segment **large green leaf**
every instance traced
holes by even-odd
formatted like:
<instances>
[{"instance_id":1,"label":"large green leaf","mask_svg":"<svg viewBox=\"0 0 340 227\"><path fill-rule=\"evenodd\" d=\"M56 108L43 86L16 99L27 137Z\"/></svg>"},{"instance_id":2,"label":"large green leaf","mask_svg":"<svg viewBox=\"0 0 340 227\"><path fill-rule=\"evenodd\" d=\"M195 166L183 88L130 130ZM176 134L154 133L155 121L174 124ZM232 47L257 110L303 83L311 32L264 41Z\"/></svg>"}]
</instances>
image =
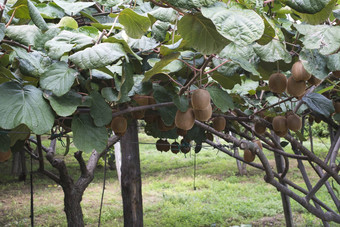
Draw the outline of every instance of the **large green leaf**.
<instances>
[{"instance_id":1,"label":"large green leaf","mask_svg":"<svg viewBox=\"0 0 340 227\"><path fill-rule=\"evenodd\" d=\"M265 45L267 44L275 37L276 33L272 25L275 23L269 18L265 16L263 16L264 26L265 26L263 35L262 36L258 41L257 39L257 43L261 45Z\"/></svg>"},{"instance_id":2,"label":"large green leaf","mask_svg":"<svg viewBox=\"0 0 340 227\"><path fill-rule=\"evenodd\" d=\"M118 98L120 103L130 101L129 94L129 93L133 87L134 83L133 74L134 73L132 65L124 61L122 69L122 74L121 85L119 91Z\"/></svg>"},{"instance_id":3,"label":"large green leaf","mask_svg":"<svg viewBox=\"0 0 340 227\"><path fill-rule=\"evenodd\" d=\"M330 71L340 71L340 53L338 53L331 55L327 56L327 66Z\"/></svg>"},{"instance_id":4,"label":"large green leaf","mask_svg":"<svg viewBox=\"0 0 340 227\"><path fill-rule=\"evenodd\" d=\"M142 16L136 13L132 10L129 8L125 8L119 15L119 22L124 26L126 34L130 37L136 39L140 38L146 33L148 29L151 25L150 19L147 17Z\"/></svg>"},{"instance_id":5,"label":"large green leaf","mask_svg":"<svg viewBox=\"0 0 340 227\"><path fill-rule=\"evenodd\" d=\"M286 49L284 45L280 41L276 40L272 40L266 45L260 46L262 45L256 44L254 46L254 50L257 55L264 61L269 62L275 62L280 60L284 60L287 63L291 62L292 58L288 51Z\"/></svg>"},{"instance_id":6,"label":"large green leaf","mask_svg":"<svg viewBox=\"0 0 340 227\"><path fill-rule=\"evenodd\" d=\"M175 106L171 106L167 107L159 108L158 111L164 123L169 126L173 124L174 122L175 116L177 111L177 107ZM161 103L170 102L172 101L172 97L170 92L168 91L163 87L159 85L154 84L153 89L154 87L154 91L153 95L157 103Z\"/></svg>"},{"instance_id":7,"label":"large green leaf","mask_svg":"<svg viewBox=\"0 0 340 227\"><path fill-rule=\"evenodd\" d=\"M143 80L144 81L145 81L149 80L152 76L160 73L164 73L169 72L169 69L163 69L173 61L177 59L180 55L180 53L173 53L164 57L158 62L156 63L152 69L144 73L145 76Z\"/></svg>"},{"instance_id":8,"label":"large green leaf","mask_svg":"<svg viewBox=\"0 0 340 227\"><path fill-rule=\"evenodd\" d=\"M331 114L335 112L334 106L333 105L332 100L327 99L326 97L320 94L316 93L312 93L305 95L302 99L307 105L311 110L319 114L323 115L328 118L330 115Z\"/></svg>"},{"instance_id":9,"label":"large green leaf","mask_svg":"<svg viewBox=\"0 0 340 227\"><path fill-rule=\"evenodd\" d=\"M70 56L69 59L73 62L79 67L83 69L91 69L100 68L110 64L122 57L126 56L126 54L123 48L120 44L116 43L102 43L91 47L84 49L86 50L80 51Z\"/></svg>"},{"instance_id":10,"label":"large green leaf","mask_svg":"<svg viewBox=\"0 0 340 227\"><path fill-rule=\"evenodd\" d=\"M223 90L219 87L215 86L210 86L212 87L208 87L207 90L209 93L213 102L222 112L226 112L229 110L234 108L234 105L232 97L225 91Z\"/></svg>"},{"instance_id":11,"label":"large green leaf","mask_svg":"<svg viewBox=\"0 0 340 227\"><path fill-rule=\"evenodd\" d=\"M29 0L27 0L27 3L29 11L30 16L33 22L37 27L43 31L47 31L49 29L48 26L40 14L39 10L37 9L33 3Z\"/></svg>"},{"instance_id":12,"label":"large green leaf","mask_svg":"<svg viewBox=\"0 0 340 227\"><path fill-rule=\"evenodd\" d=\"M105 148L107 144L108 139L108 135L105 126L101 127L95 126L92 119L89 114L83 114L79 116L78 115L74 116L72 122L73 141L75 145L79 150L90 153L94 149L99 152L102 152Z\"/></svg>"},{"instance_id":13,"label":"large green leaf","mask_svg":"<svg viewBox=\"0 0 340 227\"><path fill-rule=\"evenodd\" d=\"M63 54L72 50L72 49L77 50L78 50L86 46L94 43L93 39L90 37L81 33L73 32L65 30L58 35L49 41L45 43L45 48L49 51L48 55L54 59L59 59Z\"/></svg>"},{"instance_id":14,"label":"large green leaf","mask_svg":"<svg viewBox=\"0 0 340 227\"><path fill-rule=\"evenodd\" d=\"M311 24L312 24L316 25L326 21L330 16L334 7L337 2L337 0L331 0L322 10L314 14L302 13L296 13L301 17L301 21Z\"/></svg>"},{"instance_id":15,"label":"large green leaf","mask_svg":"<svg viewBox=\"0 0 340 227\"><path fill-rule=\"evenodd\" d=\"M4 23L0 23L0 41L2 41L5 36L6 28Z\"/></svg>"},{"instance_id":16,"label":"large green leaf","mask_svg":"<svg viewBox=\"0 0 340 227\"><path fill-rule=\"evenodd\" d=\"M170 8L162 8L160 7L148 13L158 20L166 22L171 22L175 21L177 17L176 12L174 9Z\"/></svg>"},{"instance_id":17,"label":"large green leaf","mask_svg":"<svg viewBox=\"0 0 340 227\"><path fill-rule=\"evenodd\" d=\"M202 8L202 12L205 17L211 19L215 25L218 32L223 36L229 40L233 41L238 45L248 45L261 38L264 32L264 23L261 17L256 13L252 10L244 9L228 9L220 7L212 7L210 8Z\"/></svg>"},{"instance_id":18,"label":"large green leaf","mask_svg":"<svg viewBox=\"0 0 340 227\"><path fill-rule=\"evenodd\" d=\"M174 94L173 101L174 103L178 109L182 112L186 112L189 106L189 102L188 98L184 96L180 96L176 94L175 96Z\"/></svg>"},{"instance_id":19,"label":"large green leaf","mask_svg":"<svg viewBox=\"0 0 340 227\"><path fill-rule=\"evenodd\" d=\"M128 0L98 0L95 2L97 2L104 6L111 7L122 5L122 4L127 3L130 1Z\"/></svg>"},{"instance_id":20,"label":"large green leaf","mask_svg":"<svg viewBox=\"0 0 340 227\"><path fill-rule=\"evenodd\" d=\"M42 35L41 30L37 27L34 25L13 25L6 28L6 36L7 36L11 39L27 46L31 45L33 48L36 41L36 39Z\"/></svg>"},{"instance_id":21,"label":"large green leaf","mask_svg":"<svg viewBox=\"0 0 340 227\"><path fill-rule=\"evenodd\" d=\"M64 95L59 97L54 95L49 95L45 93L44 97L48 99L53 109L57 114L57 115L65 117L71 115L76 111L77 107L81 105L82 103L82 96L79 94L71 90L72 91L70 91Z\"/></svg>"},{"instance_id":22,"label":"large green leaf","mask_svg":"<svg viewBox=\"0 0 340 227\"><path fill-rule=\"evenodd\" d=\"M30 130L26 125L22 124L21 124L10 131L8 135L9 135L11 141L10 146L14 146L15 143L19 140L26 140L27 138L30 134Z\"/></svg>"},{"instance_id":23,"label":"large green leaf","mask_svg":"<svg viewBox=\"0 0 340 227\"><path fill-rule=\"evenodd\" d=\"M54 0L55 3L65 11L65 13L71 16L75 16L78 13L84 9L88 8L93 5L97 3L93 2L71 2L63 0Z\"/></svg>"},{"instance_id":24,"label":"large green leaf","mask_svg":"<svg viewBox=\"0 0 340 227\"><path fill-rule=\"evenodd\" d=\"M67 63L63 62L57 62L49 66L40 78L40 84L43 89L50 90L57 96L61 96L67 93L70 89L73 84L76 77L78 73L77 71L71 68L69 68Z\"/></svg>"},{"instance_id":25,"label":"large green leaf","mask_svg":"<svg viewBox=\"0 0 340 227\"><path fill-rule=\"evenodd\" d=\"M204 54L208 54L217 53L221 51L229 42L220 34L216 30L215 26L210 19L205 18L202 14L187 14L179 21L178 26L178 30L181 35L187 43L198 51Z\"/></svg>"},{"instance_id":26,"label":"large green leaf","mask_svg":"<svg viewBox=\"0 0 340 227\"><path fill-rule=\"evenodd\" d=\"M43 98L41 90L33 86L29 85L22 87L17 83L13 82L7 82L0 85L0 127L7 129L11 129L16 127L21 124L27 125L33 132L37 134L41 134L45 133L51 129L53 125L54 121L53 113L50 107L47 102Z\"/></svg>"},{"instance_id":27,"label":"large green leaf","mask_svg":"<svg viewBox=\"0 0 340 227\"><path fill-rule=\"evenodd\" d=\"M311 50L303 49L300 53L299 57L304 66L305 69L310 73L321 80L327 77L329 72L326 65L326 57L322 55L316 50Z\"/></svg>"},{"instance_id":28,"label":"large green leaf","mask_svg":"<svg viewBox=\"0 0 340 227\"><path fill-rule=\"evenodd\" d=\"M333 53L337 51L340 47L340 27L336 26L322 25L311 25L301 24L298 24L294 25L299 32L305 36L301 39L306 49L320 49L320 53L324 55L328 55Z\"/></svg>"},{"instance_id":29,"label":"large green leaf","mask_svg":"<svg viewBox=\"0 0 340 227\"><path fill-rule=\"evenodd\" d=\"M322 10L331 0L279 0L282 2L285 4L286 4L295 10L302 13L313 14L314 14Z\"/></svg>"},{"instance_id":30,"label":"large green leaf","mask_svg":"<svg viewBox=\"0 0 340 227\"><path fill-rule=\"evenodd\" d=\"M212 76L212 78L218 82L223 88L228 89L232 89L237 83L241 83L241 79L239 75L236 74L231 76L227 76L223 75L220 73L216 71L215 71Z\"/></svg>"},{"instance_id":31,"label":"large green leaf","mask_svg":"<svg viewBox=\"0 0 340 227\"><path fill-rule=\"evenodd\" d=\"M203 6L208 6L213 4L218 1L216 0L167 0L167 2L174 6L181 8L190 9L195 8L199 8Z\"/></svg>"},{"instance_id":32,"label":"large green leaf","mask_svg":"<svg viewBox=\"0 0 340 227\"><path fill-rule=\"evenodd\" d=\"M99 127L104 126L110 123L112 119L112 110L109 105L108 105L104 99L101 94L96 91L92 91L90 94L92 98L92 104L90 108L90 114L91 116L94 120L94 124Z\"/></svg>"},{"instance_id":33,"label":"large green leaf","mask_svg":"<svg viewBox=\"0 0 340 227\"><path fill-rule=\"evenodd\" d=\"M36 5L36 7L39 11L42 17L46 19L51 19L62 18L65 14L63 10L53 2L48 2L50 3L41 3Z\"/></svg>"}]
</instances>

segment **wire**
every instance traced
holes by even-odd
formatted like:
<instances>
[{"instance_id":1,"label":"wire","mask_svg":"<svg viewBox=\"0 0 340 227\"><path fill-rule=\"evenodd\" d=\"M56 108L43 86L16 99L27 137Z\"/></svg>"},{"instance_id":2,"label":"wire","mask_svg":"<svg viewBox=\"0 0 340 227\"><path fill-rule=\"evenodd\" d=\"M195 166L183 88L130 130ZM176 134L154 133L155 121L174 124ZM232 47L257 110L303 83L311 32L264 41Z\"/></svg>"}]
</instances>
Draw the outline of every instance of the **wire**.
<instances>
[{"instance_id":1,"label":"wire","mask_svg":"<svg viewBox=\"0 0 340 227\"><path fill-rule=\"evenodd\" d=\"M30 182L31 198L31 205L30 203L31 207L30 206L31 215L30 213L31 225L33 227L34 225L34 203L33 198L34 200L33 195L33 166L32 168L33 164L33 159L31 155L30 166L31 164L30 169Z\"/></svg>"},{"instance_id":2,"label":"wire","mask_svg":"<svg viewBox=\"0 0 340 227\"><path fill-rule=\"evenodd\" d=\"M98 227L100 227L101 223L101 218L103 203L104 194L106 181L106 175L107 169L106 171L107 159L107 151L104 156L104 175L103 186L101 200L100 209L98 221Z\"/></svg>"}]
</instances>

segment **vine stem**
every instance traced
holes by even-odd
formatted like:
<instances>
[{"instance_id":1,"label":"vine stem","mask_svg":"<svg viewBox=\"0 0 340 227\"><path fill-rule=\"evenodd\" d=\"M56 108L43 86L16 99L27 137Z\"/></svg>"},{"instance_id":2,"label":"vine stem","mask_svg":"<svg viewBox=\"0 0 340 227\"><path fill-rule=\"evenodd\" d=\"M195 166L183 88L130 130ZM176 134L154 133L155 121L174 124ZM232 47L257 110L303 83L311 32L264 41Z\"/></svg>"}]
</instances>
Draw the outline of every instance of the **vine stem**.
<instances>
[{"instance_id":1,"label":"vine stem","mask_svg":"<svg viewBox=\"0 0 340 227\"><path fill-rule=\"evenodd\" d=\"M1 4L1 9L0 18L0 22L2 19L3 13L5 9L7 2L7 0L5 0L3 4L2 6Z\"/></svg>"},{"instance_id":2,"label":"vine stem","mask_svg":"<svg viewBox=\"0 0 340 227\"><path fill-rule=\"evenodd\" d=\"M11 23L14 17L16 10L16 8L15 8L8 22L5 26L7 28Z\"/></svg>"},{"instance_id":3,"label":"vine stem","mask_svg":"<svg viewBox=\"0 0 340 227\"><path fill-rule=\"evenodd\" d=\"M212 69L204 73L204 75L208 74L216 70L225 64L231 61L230 59L225 61L224 62Z\"/></svg>"},{"instance_id":4,"label":"vine stem","mask_svg":"<svg viewBox=\"0 0 340 227\"><path fill-rule=\"evenodd\" d=\"M273 107L282 103L284 103L288 101L289 101L295 97L293 96L292 96L288 98L283 100L271 105L261 109L260 110L253 113L252 116L257 114L263 111Z\"/></svg>"}]
</instances>

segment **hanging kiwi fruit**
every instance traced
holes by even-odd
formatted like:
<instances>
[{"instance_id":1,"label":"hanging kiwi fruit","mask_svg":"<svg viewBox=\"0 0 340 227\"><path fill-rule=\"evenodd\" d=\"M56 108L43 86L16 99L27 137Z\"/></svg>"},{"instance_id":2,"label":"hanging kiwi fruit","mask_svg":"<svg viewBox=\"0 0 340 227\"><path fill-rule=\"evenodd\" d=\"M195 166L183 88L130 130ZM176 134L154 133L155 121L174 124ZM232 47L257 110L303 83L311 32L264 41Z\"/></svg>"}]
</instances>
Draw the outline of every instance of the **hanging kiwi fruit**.
<instances>
[{"instance_id":1,"label":"hanging kiwi fruit","mask_svg":"<svg viewBox=\"0 0 340 227\"><path fill-rule=\"evenodd\" d=\"M321 82L321 80L312 75L311 77L307 82L312 85L316 85L315 86L320 84Z\"/></svg>"},{"instance_id":2,"label":"hanging kiwi fruit","mask_svg":"<svg viewBox=\"0 0 340 227\"><path fill-rule=\"evenodd\" d=\"M191 96L191 104L193 108L193 109L198 110L203 110L207 108L210 104L210 95L208 91L203 89L198 89L194 91Z\"/></svg>"},{"instance_id":3,"label":"hanging kiwi fruit","mask_svg":"<svg viewBox=\"0 0 340 227\"><path fill-rule=\"evenodd\" d=\"M160 139L156 141L156 148L158 151L162 151L163 150L162 147L163 149L162 145L163 141L164 140Z\"/></svg>"},{"instance_id":4,"label":"hanging kiwi fruit","mask_svg":"<svg viewBox=\"0 0 340 227\"><path fill-rule=\"evenodd\" d=\"M213 142L214 138L212 134L210 132L206 132L205 134L206 138L207 139Z\"/></svg>"},{"instance_id":5,"label":"hanging kiwi fruit","mask_svg":"<svg viewBox=\"0 0 340 227\"><path fill-rule=\"evenodd\" d=\"M254 125L254 129L256 133L261 134L261 135L265 133L266 129L265 123L264 125L262 122L256 122Z\"/></svg>"},{"instance_id":6,"label":"hanging kiwi fruit","mask_svg":"<svg viewBox=\"0 0 340 227\"><path fill-rule=\"evenodd\" d=\"M180 149L180 144L177 142L173 142L171 145L171 152L175 154L179 153Z\"/></svg>"},{"instance_id":7,"label":"hanging kiwi fruit","mask_svg":"<svg viewBox=\"0 0 340 227\"><path fill-rule=\"evenodd\" d=\"M306 81L310 79L311 78L311 74L307 72L303 65L301 61L298 61L294 63L291 70L292 76L296 82L302 81Z\"/></svg>"},{"instance_id":8,"label":"hanging kiwi fruit","mask_svg":"<svg viewBox=\"0 0 340 227\"><path fill-rule=\"evenodd\" d=\"M306 88L306 84L305 81L295 81L293 77L291 77L293 76L289 77L287 85L287 92L291 95L297 97L298 97L304 94Z\"/></svg>"},{"instance_id":9,"label":"hanging kiwi fruit","mask_svg":"<svg viewBox=\"0 0 340 227\"><path fill-rule=\"evenodd\" d=\"M117 135L121 135L125 134L125 133L127 129L127 121L125 117L121 116L116 116L118 117L113 118L111 122L111 128L114 132Z\"/></svg>"},{"instance_id":10,"label":"hanging kiwi fruit","mask_svg":"<svg viewBox=\"0 0 340 227\"><path fill-rule=\"evenodd\" d=\"M181 140L180 148L181 152L185 154L189 153L191 148L190 143L191 142L188 142L184 139Z\"/></svg>"},{"instance_id":11,"label":"hanging kiwi fruit","mask_svg":"<svg viewBox=\"0 0 340 227\"><path fill-rule=\"evenodd\" d=\"M260 140L253 140L252 142L257 144L260 149L264 149L263 148L262 144Z\"/></svg>"},{"instance_id":12,"label":"hanging kiwi fruit","mask_svg":"<svg viewBox=\"0 0 340 227\"><path fill-rule=\"evenodd\" d=\"M181 129L184 130L189 130L194 126L195 120L194 113L192 108L188 108L186 112L182 112L179 110L177 110L175 118L175 123L176 127Z\"/></svg>"},{"instance_id":13,"label":"hanging kiwi fruit","mask_svg":"<svg viewBox=\"0 0 340 227\"><path fill-rule=\"evenodd\" d=\"M281 73L273 73L269 78L269 85L270 91L272 91L274 93L281 93L285 91L287 86L287 79L285 75Z\"/></svg>"},{"instance_id":14,"label":"hanging kiwi fruit","mask_svg":"<svg viewBox=\"0 0 340 227\"><path fill-rule=\"evenodd\" d=\"M187 130L182 130L184 129L177 128L176 131L179 136L183 136L183 137L187 135Z\"/></svg>"},{"instance_id":15,"label":"hanging kiwi fruit","mask_svg":"<svg viewBox=\"0 0 340 227\"><path fill-rule=\"evenodd\" d=\"M213 127L215 130L220 132L224 130L226 126L226 119L224 117L220 116L219 117L215 117L213 120Z\"/></svg>"},{"instance_id":16,"label":"hanging kiwi fruit","mask_svg":"<svg viewBox=\"0 0 340 227\"><path fill-rule=\"evenodd\" d=\"M212 114L212 106L209 104L206 109L200 110L194 109L194 111L195 119L201 121L207 121L211 118Z\"/></svg>"},{"instance_id":17,"label":"hanging kiwi fruit","mask_svg":"<svg viewBox=\"0 0 340 227\"><path fill-rule=\"evenodd\" d=\"M274 117L272 124L273 128L274 131L278 132L282 132L287 130L288 129L287 124L287 119L283 116L278 116Z\"/></svg>"},{"instance_id":18,"label":"hanging kiwi fruit","mask_svg":"<svg viewBox=\"0 0 340 227\"><path fill-rule=\"evenodd\" d=\"M170 143L166 140L163 140L162 146L163 150L163 151L168 152L169 151L171 147Z\"/></svg>"},{"instance_id":19,"label":"hanging kiwi fruit","mask_svg":"<svg viewBox=\"0 0 340 227\"><path fill-rule=\"evenodd\" d=\"M132 98L139 106L143 106L148 105L149 101L149 98L146 96L136 94L136 96L135 94Z\"/></svg>"},{"instance_id":20,"label":"hanging kiwi fruit","mask_svg":"<svg viewBox=\"0 0 340 227\"><path fill-rule=\"evenodd\" d=\"M299 131L302 127L302 121L300 117L296 114L295 113L291 113L286 116L287 125L288 129L289 129L295 132Z\"/></svg>"},{"instance_id":21,"label":"hanging kiwi fruit","mask_svg":"<svg viewBox=\"0 0 340 227\"><path fill-rule=\"evenodd\" d=\"M143 119L145 115L145 110L141 110L139 111L135 111L131 113L133 118L136 119Z\"/></svg>"},{"instance_id":22,"label":"hanging kiwi fruit","mask_svg":"<svg viewBox=\"0 0 340 227\"><path fill-rule=\"evenodd\" d=\"M246 162L252 162L254 161L256 156L255 157L255 153L254 155L250 150L246 149L245 151L244 149L244 153L243 157Z\"/></svg>"},{"instance_id":23,"label":"hanging kiwi fruit","mask_svg":"<svg viewBox=\"0 0 340 227\"><path fill-rule=\"evenodd\" d=\"M288 127L286 130L282 131L275 131L274 129L274 133L278 136L281 137L285 137L288 133Z\"/></svg>"}]
</instances>

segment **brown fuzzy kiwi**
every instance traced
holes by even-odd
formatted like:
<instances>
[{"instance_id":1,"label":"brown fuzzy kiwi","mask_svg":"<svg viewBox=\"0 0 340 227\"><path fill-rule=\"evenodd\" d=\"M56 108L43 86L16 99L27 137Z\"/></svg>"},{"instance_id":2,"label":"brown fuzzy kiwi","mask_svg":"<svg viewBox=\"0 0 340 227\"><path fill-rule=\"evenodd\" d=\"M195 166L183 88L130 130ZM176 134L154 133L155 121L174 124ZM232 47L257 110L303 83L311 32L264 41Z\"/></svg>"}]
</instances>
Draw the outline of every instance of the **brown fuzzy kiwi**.
<instances>
[{"instance_id":1,"label":"brown fuzzy kiwi","mask_svg":"<svg viewBox=\"0 0 340 227\"><path fill-rule=\"evenodd\" d=\"M243 156L245 161L248 162L252 162L254 161L256 156L255 157L255 153L254 155L250 150L246 149L245 151L244 149L244 156Z\"/></svg>"},{"instance_id":2,"label":"brown fuzzy kiwi","mask_svg":"<svg viewBox=\"0 0 340 227\"><path fill-rule=\"evenodd\" d=\"M288 79L287 88L287 92L291 95L297 97L298 97L304 94L306 88L306 84L305 81L298 81L300 82L295 81L293 77L292 76Z\"/></svg>"},{"instance_id":3,"label":"brown fuzzy kiwi","mask_svg":"<svg viewBox=\"0 0 340 227\"><path fill-rule=\"evenodd\" d=\"M133 118L136 119L143 119L145 115L145 110L141 110L139 111L135 111L131 113Z\"/></svg>"},{"instance_id":4,"label":"brown fuzzy kiwi","mask_svg":"<svg viewBox=\"0 0 340 227\"><path fill-rule=\"evenodd\" d=\"M208 91L203 89L196 89L192 94L191 98L191 102L193 109L198 110L203 110L207 108L210 103L210 95Z\"/></svg>"},{"instance_id":5,"label":"brown fuzzy kiwi","mask_svg":"<svg viewBox=\"0 0 340 227\"><path fill-rule=\"evenodd\" d=\"M214 137L210 132L206 132L205 136L207 137L205 138L211 141L214 141Z\"/></svg>"},{"instance_id":6,"label":"brown fuzzy kiwi","mask_svg":"<svg viewBox=\"0 0 340 227\"><path fill-rule=\"evenodd\" d=\"M334 77L336 78L340 78L340 71L334 71L332 72Z\"/></svg>"},{"instance_id":7,"label":"brown fuzzy kiwi","mask_svg":"<svg viewBox=\"0 0 340 227\"><path fill-rule=\"evenodd\" d=\"M188 142L184 139L181 140L180 148L181 152L185 154L189 152L190 152L191 146L190 147L190 142Z\"/></svg>"},{"instance_id":8,"label":"brown fuzzy kiwi","mask_svg":"<svg viewBox=\"0 0 340 227\"><path fill-rule=\"evenodd\" d=\"M302 122L301 118L297 115L293 113L294 114L291 114L287 116L286 117L287 121L287 125L288 129L292 130L292 131L296 132L300 130L302 126Z\"/></svg>"},{"instance_id":9,"label":"brown fuzzy kiwi","mask_svg":"<svg viewBox=\"0 0 340 227\"><path fill-rule=\"evenodd\" d=\"M148 105L149 98L146 96L135 94L137 95L134 95L132 99L135 101L136 101L136 102L139 106L143 106Z\"/></svg>"},{"instance_id":10,"label":"brown fuzzy kiwi","mask_svg":"<svg viewBox=\"0 0 340 227\"><path fill-rule=\"evenodd\" d=\"M291 70L292 75L295 81L299 82L300 81L306 81L310 79L311 78L311 74L306 71L301 61L298 61L294 63Z\"/></svg>"},{"instance_id":11,"label":"brown fuzzy kiwi","mask_svg":"<svg viewBox=\"0 0 340 227\"><path fill-rule=\"evenodd\" d=\"M254 140L252 141L258 145L260 149L264 149L263 148L262 144L260 140Z\"/></svg>"},{"instance_id":12,"label":"brown fuzzy kiwi","mask_svg":"<svg viewBox=\"0 0 340 227\"><path fill-rule=\"evenodd\" d=\"M266 126L261 122L256 122L254 126L254 129L256 133L260 134L264 134L266 130Z\"/></svg>"},{"instance_id":13,"label":"brown fuzzy kiwi","mask_svg":"<svg viewBox=\"0 0 340 227\"><path fill-rule=\"evenodd\" d=\"M155 101L154 96L153 98L152 96L148 98L148 105L151 105L156 104L156 99Z\"/></svg>"},{"instance_id":14,"label":"brown fuzzy kiwi","mask_svg":"<svg viewBox=\"0 0 340 227\"><path fill-rule=\"evenodd\" d=\"M171 147L169 142L167 140L163 140L163 145L162 143L163 151L168 152L169 151Z\"/></svg>"},{"instance_id":15,"label":"brown fuzzy kiwi","mask_svg":"<svg viewBox=\"0 0 340 227\"><path fill-rule=\"evenodd\" d=\"M163 141L164 140L161 139L157 140L156 145L156 149L159 151L163 151L163 147L162 146Z\"/></svg>"},{"instance_id":16,"label":"brown fuzzy kiwi","mask_svg":"<svg viewBox=\"0 0 340 227\"><path fill-rule=\"evenodd\" d=\"M180 149L180 144L177 142L173 142L171 145L171 152L175 154L179 153Z\"/></svg>"},{"instance_id":17,"label":"brown fuzzy kiwi","mask_svg":"<svg viewBox=\"0 0 340 227\"><path fill-rule=\"evenodd\" d=\"M220 116L221 117L217 117L213 119L213 128L217 131L223 131L225 129L226 125L226 120L225 118Z\"/></svg>"},{"instance_id":18,"label":"brown fuzzy kiwi","mask_svg":"<svg viewBox=\"0 0 340 227\"><path fill-rule=\"evenodd\" d=\"M209 105L208 106L206 109L202 110L198 110L194 109L194 113L196 120L202 121L206 121L210 119L212 115L212 107L213 106Z\"/></svg>"},{"instance_id":19,"label":"brown fuzzy kiwi","mask_svg":"<svg viewBox=\"0 0 340 227\"><path fill-rule=\"evenodd\" d=\"M287 86L287 79L285 75L281 73L273 73L269 78L269 86L270 90L274 93L281 93L285 91Z\"/></svg>"},{"instance_id":20,"label":"brown fuzzy kiwi","mask_svg":"<svg viewBox=\"0 0 340 227\"><path fill-rule=\"evenodd\" d=\"M282 132L282 131L286 131L288 129L287 125L287 121L285 117L283 116L277 116L275 117L274 118L272 124L274 132L275 131Z\"/></svg>"},{"instance_id":21,"label":"brown fuzzy kiwi","mask_svg":"<svg viewBox=\"0 0 340 227\"><path fill-rule=\"evenodd\" d=\"M187 108L189 109L185 112L181 112L179 109L176 113L175 119L175 123L176 127L185 130L190 130L193 126L195 122L195 120L194 113L192 108Z\"/></svg>"},{"instance_id":22,"label":"brown fuzzy kiwi","mask_svg":"<svg viewBox=\"0 0 340 227\"><path fill-rule=\"evenodd\" d=\"M340 101L335 101L337 102L334 102L335 113L340 113Z\"/></svg>"},{"instance_id":23,"label":"brown fuzzy kiwi","mask_svg":"<svg viewBox=\"0 0 340 227\"><path fill-rule=\"evenodd\" d=\"M144 121L149 124L151 124L156 121L157 121L157 115L152 112L152 111L147 110L144 115Z\"/></svg>"},{"instance_id":24,"label":"brown fuzzy kiwi","mask_svg":"<svg viewBox=\"0 0 340 227\"><path fill-rule=\"evenodd\" d=\"M183 136L183 137L187 135L187 131L179 128L178 127L176 131L179 136Z\"/></svg>"},{"instance_id":25,"label":"brown fuzzy kiwi","mask_svg":"<svg viewBox=\"0 0 340 227\"><path fill-rule=\"evenodd\" d=\"M321 80L317 78L313 75L312 75L310 79L308 81L309 84L314 85L319 85L321 82Z\"/></svg>"},{"instance_id":26,"label":"brown fuzzy kiwi","mask_svg":"<svg viewBox=\"0 0 340 227\"><path fill-rule=\"evenodd\" d=\"M275 134L280 137L285 137L286 136L288 132L288 127L287 130L281 131L275 131L274 129Z\"/></svg>"},{"instance_id":27,"label":"brown fuzzy kiwi","mask_svg":"<svg viewBox=\"0 0 340 227\"><path fill-rule=\"evenodd\" d=\"M273 119L273 117L271 116L268 116L264 117L265 120L271 123L272 123Z\"/></svg>"},{"instance_id":28,"label":"brown fuzzy kiwi","mask_svg":"<svg viewBox=\"0 0 340 227\"><path fill-rule=\"evenodd\" d=\"M127 128L127 121L125 117L121 116L116 116L118 117L113 118L111 122L111 128L117 136L118 135L122 135L126 132Z\"/></svg>"},{"instance_id":29,"label":"brown fuzzy kiwi","mask_svg":"<svg viewBox=\"0 0 340 227\"><path fill-rule=\"evenodd\" d=\"M0 162L4 162L10 159L11 155L11 150L6 151L8 152L0 152Z\"/></svg>"}]
</instances>

